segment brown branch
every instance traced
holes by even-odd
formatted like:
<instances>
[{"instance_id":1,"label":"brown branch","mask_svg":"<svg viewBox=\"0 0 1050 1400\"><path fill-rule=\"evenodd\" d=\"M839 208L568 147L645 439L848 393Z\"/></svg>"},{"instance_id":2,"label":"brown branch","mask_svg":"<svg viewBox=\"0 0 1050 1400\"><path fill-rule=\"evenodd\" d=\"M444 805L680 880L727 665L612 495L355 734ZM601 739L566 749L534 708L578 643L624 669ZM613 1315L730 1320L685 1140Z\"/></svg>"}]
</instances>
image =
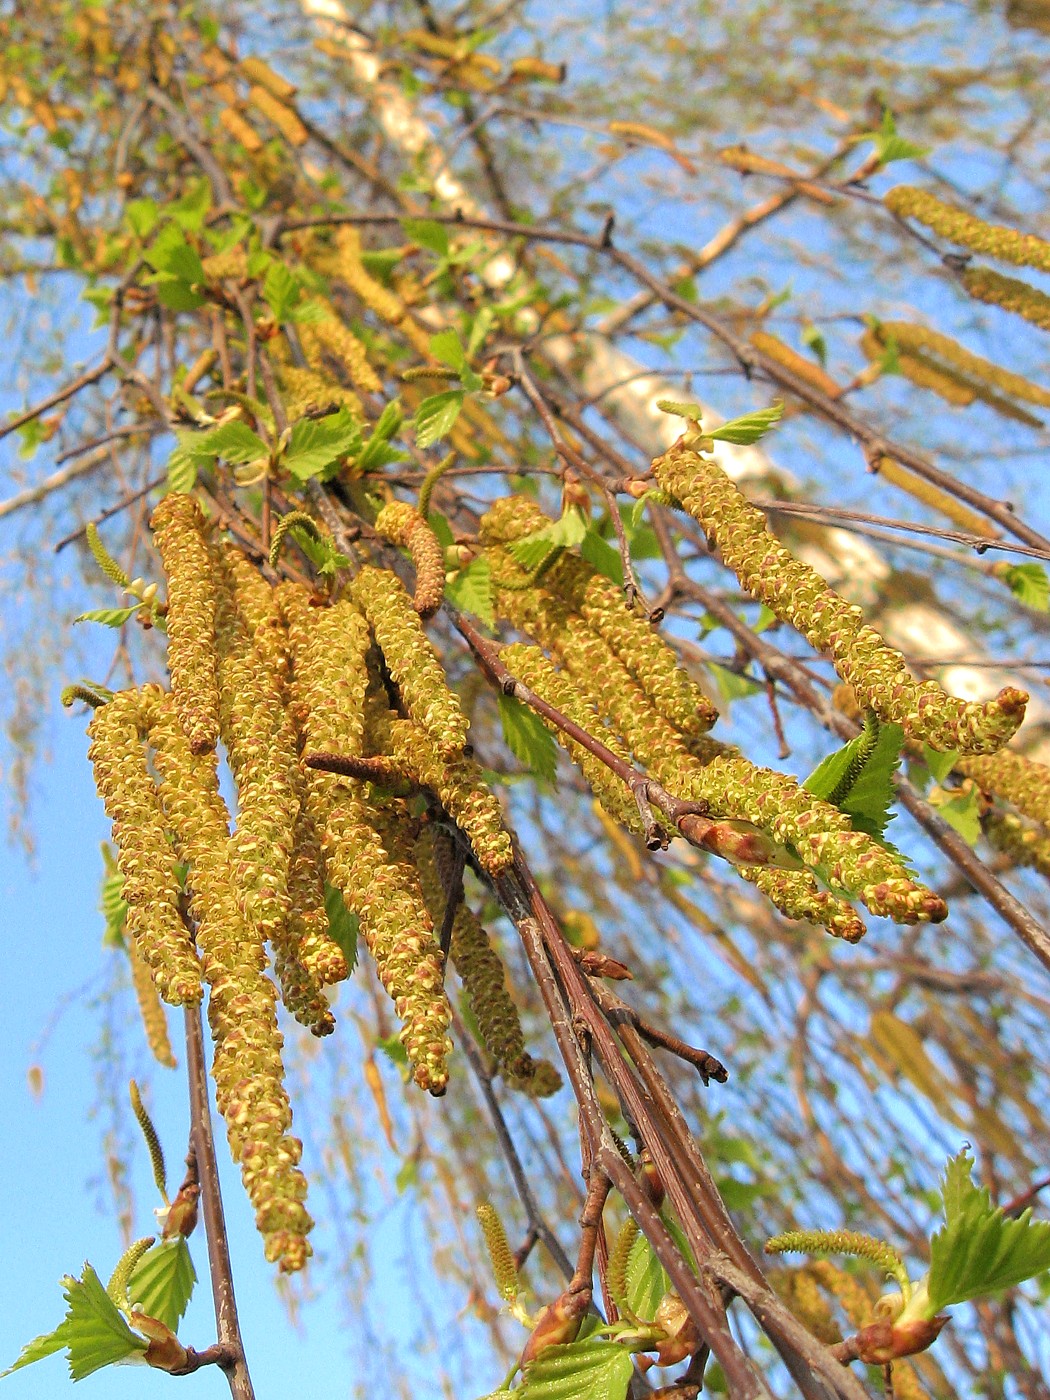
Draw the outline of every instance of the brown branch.
<instances>
[{"instance_id":1,"label":"brown branch","mask_svg":"<svg viewBox=\"0 0 1050 1400\"><path fill-rule=\"evenodd\" d=\"M84 388L101 380L114 366L108 353L102 362L92 370L86 371L49 396L0 425L0 440L12 432L56 406L72 398Z\"/></svg>"},{"instance_id":2,"label":"brown branch","mask_svg":"<svg viewBox=\"0 0 1050 1400\"><path fill-rule=\"evenodd\" d=\"M200 1007L187 1005L184 1010L191 1123L191 1139L198 1165L213 1298L219 1344L226 1354L217 1362L225 1373L233 1400L254 1400L254 1391L247 1366L239 1322L219 1179L209 1099L202 1024Z\"/></svg>"}]
</instances>

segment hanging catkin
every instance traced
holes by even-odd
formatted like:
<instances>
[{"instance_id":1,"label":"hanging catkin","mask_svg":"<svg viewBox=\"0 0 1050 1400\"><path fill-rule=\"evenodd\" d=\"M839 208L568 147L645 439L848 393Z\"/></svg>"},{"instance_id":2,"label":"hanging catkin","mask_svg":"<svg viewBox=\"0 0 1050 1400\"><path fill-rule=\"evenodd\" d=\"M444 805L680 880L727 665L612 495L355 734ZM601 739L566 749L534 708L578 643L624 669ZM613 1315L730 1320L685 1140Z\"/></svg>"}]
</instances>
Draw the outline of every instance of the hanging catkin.
<instances>
[{"instance_id":1,"label":"hanging catkin","mask_svg":"<svg viewBox=\"0 0 1050 1400\"><path fill-rule=\"evenodd\" d=\"M168 581L168 662L176 711L194 753L203 753L214 749L219 734L219 702L215 646L217 592L203 513L193 497L169 492L153 513L151 525Z\"/></svg>"},{"instance_id":2,"label":"hanging catkin","mask_svg":"<svg viewBox=\"0 0 1050 1400\"><path fill-rule=\"evenodd\" d=\"M949 696L932 681L919 682L911 676L901 655L864 622L862 611L836 594L812 567L794 558L769 531L763 514L748 502L717 464L682 439L652 465L658 482L703 526L709 541L750 594L799 631L817 651L828 654L842 679L853 686L863 707L874 710L882 721L901 724L908 736L943 752L990 753L1004 746L1023 720L1027 694L1013 687L1004 688L996 699L982 703L965 702Z\"/></svg>"}]
</instances>

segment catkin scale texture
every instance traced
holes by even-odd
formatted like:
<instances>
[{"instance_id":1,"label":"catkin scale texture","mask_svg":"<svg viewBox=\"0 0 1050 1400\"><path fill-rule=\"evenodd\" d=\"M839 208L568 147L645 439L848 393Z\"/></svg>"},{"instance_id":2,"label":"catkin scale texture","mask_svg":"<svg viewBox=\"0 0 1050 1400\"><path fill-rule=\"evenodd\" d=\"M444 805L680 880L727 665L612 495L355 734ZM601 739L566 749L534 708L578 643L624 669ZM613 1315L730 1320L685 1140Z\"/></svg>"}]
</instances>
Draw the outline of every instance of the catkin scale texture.
<instances>
[{"instance_id":1,"label":"catkin scale texture","mask_svg":"<svg viewBox=\"0 0 1050 1400\"><path fill-rule=\"evenodd\" d=\"M881 720L901 724L908 736L939 750L972 753L993 753L1007 742L1023 720L1027 694L1012 687L1004 688L996 699L982 703L965 702L945 694L934 682L919 682L910 675L901 656L865 623L860 609L840 598L810 566L794 558L768 530L763 514L748 502L714 461L698 453L683 439L653 464L657 481L703 526L710 542L747 591L802 634L815 649L830 656L841 678L853 686L863 707L874 710Z\"/></svg>"},{"instance_id":2,"label":"catkin scale texture","mask_svg":"<svg viewBox=\"0 0 1050 1400\"><path fill-rule=\"evenodd\" d=\"M94 712L88 731L91 742L88 754L94 768L95 783L111 821L127 909L126 933L139 958L148 966L163 999L173 1005L199 1003L201 996L201 971L197 952L179 912L180 888L176 870L177 857L168 838L167 827L156 786L148 768L145 743L146 720L139 691L120 692Z\"/></svg>"},{"instance_id":3,"label":"catkin scale texture","mask_svg":"<svg viewBox=\"0 0 1050 1400\"><path fill-rule=\"evenodd\" d=\"M436 535L419 511L406 503L394 501L381 508L376 521L376 531L392 542L408 550L416 570L416 583L413 602L416 611L423 619L432 616L441 606L445 582L444 551Z\"/></svg>"},{"instance_id":4,"label":"catkin scale texture","mask_svg":"<svg viewBox=\"0 0 1050 1400\"><path fill-rule=\"evenodd\" d=\"M228 814L219 792L214 756L194 756L176 719L171 700L155 687L145 688L163 805L182 858L189 864L187 880L204 975L210 986L208 1017L215 1046L213 1070L218 1108L226 1123L232 1157L238 1163L264 1239L266 1257L288 1272L301 1268L311 1252L306 1236L313 1224L303 1204L307 1184L296 1164L302 1147L286 1134L292 1120L281 1055L282 1039L276 1023L276 990L264 973L265 955L260 937L244 918L237 898L228 838Z\"/></svg>"},{"instance_id":5,"label":"catkin scale texture","mask_svg":"<svg viewBox=\"0 0 1050 1400\"><path fill-rule=\"evenodd\" d=\"M217 593L204 516L196 501L191 496L169 493L153 513L151 526L168 581L168 662L176 711L194 753L213 751L219 734L219 699L215 647Z\"/></svg>"}]
</instances>

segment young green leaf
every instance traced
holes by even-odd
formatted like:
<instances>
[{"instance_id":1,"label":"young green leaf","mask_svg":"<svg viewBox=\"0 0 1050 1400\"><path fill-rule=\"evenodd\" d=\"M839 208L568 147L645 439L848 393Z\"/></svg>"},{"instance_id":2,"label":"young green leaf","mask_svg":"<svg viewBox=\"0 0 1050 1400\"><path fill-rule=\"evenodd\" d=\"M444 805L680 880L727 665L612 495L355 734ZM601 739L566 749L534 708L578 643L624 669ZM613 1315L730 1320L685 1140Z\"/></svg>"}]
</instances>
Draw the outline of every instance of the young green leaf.
<instances>
[{"instance_id":1,"label":"young green leaf","mask_svg":"<svg viewBox=\"0 0 1050 1400\"><path fill-rule=\"evenodd\" d=\"M931 1239L931 1267L926 1281L928 1316L933 1317L944 1308L1016 1285L1050 1268L1050 1222L1032 1220L1030 1209L1017 1218L1009 1218L992 1206L988 1188L975 1186L972 1179L973 1161L965 1150L947 1164L943 1192L945 1224Z\"/></svg>"},{"instance_id":2,"label":"young green leaf","mask_svg":"<svg viewBox=\"0 0 1050 1400\"><path fill-rule=\"evenodd\" d=\"M203 177L198 180L189 182L187 190L178 200L166 206L165 211L183 230L194 232L201 232L211 205L211 189L209 181Z\"/></svg>"},{"instance_id":3,"label":"young green leaf","mask_svg":"<svg viewBox=\"0 0 1050 1400\"><path fill-rule=\"evenodd\" d=\"M546 1348L526 1367L521 1385L514 1393L518 1400L625 1400L634 1369L630 1350L625 1346L600 1338L589 1338L571 1343L552 1345Z\"/></svg>"},{"instance_id":4,"label":"young green leaf","mask_svg":"<svg viewBox=\"0 0 1050 1400\"><path fill-rule=\"evenodd\" d=\"M692 403L664 399L656 400L656 407L661 411L668 414L685 418L700 425L702 417L702 411L700 406Z\"/></svg>"},{"instance_id":5,"label":"young green leaf","mask_svg":"<svg viewBox=\"0 0 1050 1400\"><path fill-rule=\"evenodd\" d=\"M953 790L936 787L928 794L927 799L937 810L939 815L971 846L976 845L981 833L979 796L975 785L963 790Z\"/></svg>"},{"instance_id":6,"label":"young green leaf","mask_svg":"<svg viewBox=\"0 0 1050 1400\"><path fill-rule=\"evenodd\" d=\"M749 445L761 439L783 415L784 407L779 401L766 409L757 411L729 421L706 434L711 438L737 445Z\"/></svg>"},{"instance_id":7,"label":"young green leaf","mask_svg":"<svg viewBox=\"0 0 1050 1400\"><path fill-rule=\"evenodd\" d=\"M402 455L399 451L388 446L389 441L399 430L404 420L404 413L399 399L394 399L385 406L356 462L357 468L362 472L376 470L391 461L398 460Z\"/></svg>"},{"instance_id":8,"label":"young green leaf","mask_svg":"<svg viewBox=\"0 0 1050 1400\"><path fill-rule=\"evenodd\" d=\"M875 145L880 164L885 165L898 160L919 158L929 153L931 148L917 145L900 136L897 132L894 117L887 108L883 113L880 131L865 133L861 139L872 140Z\"/></svg>"},{"instance_id":9,"label":"young green leaf","mask_svg":"<svg viewBox=\"0 0 1050 1400\"><path fill-rule=\"evenodd\" d=\"M554 738L533 711L511 696L501 694L498 698L498 706L505 742L513 754L538 778L553 783L556 775L557 761L557 750Z\"/></svg>"},{"instance_id":10,"label":"young green leaf","mask_svg":"<svg viewBox=\"0 0 1050 1400\"><path fill-rule=\"evenodd\" d=\"M205 280L203 267L200 257L188 243L182 230L176 222L170 222L163 227L150 247L143 255L146 262L155 271L187 284L200 284Z\"/></svg>"},{"instance_id":11,"label":"young green leaf","mask_svg":"<svg viewBox=\"0 0 1050 1400\"><path fill-rule=\"evenodd\" d=\"M633 1244L629 1253L626 1271L626 1301L635 1316L645 1321L652 1321L661 1301L671 1285L667 1274L645 1236L640 1234Z\"/></svg>"},{"instance_id":12,"label":"young green leaf","mask_svg":"<svg viewBox=\"0 0 1050 1400\"><path fill-rule=\"evenodd\" d=\"M825 338L820 329L811 323L802 328L801 335L801 340L814 354L822 366L826 368L827 358L827 347Z\"/></svg>"},{"instance_id":13,"label":"young green leaf","mask_svg":"<svg viewBox=\"0 0 1050 1400\"><path fill-rule=\"evenodd\" d=\"M274 260L266 271L262 289L264 298L276 322L281 323L291 320L301 298L301 288L295 275L282 263Z\"/></svg>"},{"instance_id":14,"label":"young green leaf","mask_svg":"<svg viewBox=\"0 0 1050 1400\"><path fill-rule=\"evenodd\" d=\"M495 625L494 596L491 567L487 559L477 558L460 570L446 586L446 595L454 606L475 615L491 628Z\"/></svg>"},{"instance_id":15,"label":"young green leaf","mask_svg":"<svg viewBox=\"0 0 1050 1400\"><path fill-rule=\"evenodd\" d=\"M247 464L269 455L269 450L265 442L242 421L233 420L202 432L180 431L176 435L180 451L195 462L208 462L220 457L232 464Z\"/></svg>"},{"instance_id":16,"label":"young green leaf","mask_svg":"<svg viewBox=\"0 0 1050 1400\"><path fill-rule=\"evenodd\" d=\"M958 752L954 751L941 752L933 749L928 745L924 744L923 749L924 762L935 780L939 783L943 782L953 770L959 757Z\"/></svg>"},{"instance_id":17,"label":"young green leaf","mask_svg":"<svg viewBox=\"0 0 1050 1400\"><path fill-rule=\"evenodd\" d=\"M402 219L401 224L406 236L413 242L443 258L447 257L449 250L449 235L446 226L431 220L419 219Z\"/></svg>"},{"instance_id":18,"label":"young green leaf","mask_svg":"<svg viewBox=\"0 0 1050 1400\"><path fill-rule=\"evenodd\" d=\"M569 548L582 542L590 524L578 508L571 507L565 511L560 519L510 544L510 552L522 567L530 571L538 569L556 549Z\"/></svg>"},{"instance_id":19,"label":"young green leaf","mask_svg":"<svg viewBox=\"0 0 1050 1400\"><path fill-rule=\"evenodd\" d=\"M1000 565L995 568L996 576L1001 578L1007 585L1013 595L1026 606L1040 612L1050 612L1050 577L1043 566L1037 563L1015 565Z\"/></svg>"},{"instance_id":20,"label":"young green leaf","mask_svg":"<svg viewBox=\"0 0 1050 1400\"><path fill-rule=\"evenodd\" d=\"M359 927L358 916L347 909L341 892L334 886L325 881L325 909L329 924L328 932L330 936L339 947L346 958L348 969L352 972L356 964L357 958Z\"/></svg>"},{"instance_id":21,"label":"young green leaf","mask_svg":"<svg viewBox=\"0 0 1050 1400\"><path fill-rule=\"evenodd\" d=\"M0 1374L0 1379L15 1371L53 1354L66 1346L66 1336L67 1324L64 1320L52 1332L40 1335L25 1345L14 1363Z\"/></svg>"},{"instance_id":22,"label":"young green leaf","mask_svg":"<svg viewBox=\"0 0 1050 1400\"><path fill-rule=\"evenodd\" d=\"M140 605L136 604L130 607L111 609L100 609L86 612L74 618L74 624L87 621L94 622L113 628L118 628L124 625L139 609Z\"/></svg>"},{"instance_id":23,"label":"young green leaf","mask_svg":"<svg viewBox=\"0 0 1050 1400\"><path fill-rule=\"evenodd\" d=\"M180 448L176 448L169 459L167 468L168 490L180 494L188 494L196 484L199 462Z\"/></svg>"},{"instance_id":24,"label":"young green leaf","mask_svg":"<svg viewBox=\"0 0 1050 1400\"><path fill-rule=\"evenodd\" d=\"M361 445L361 431L356 421L344 408L320 419L302 419L294 424L283 461L284 466L297 482L301 483L315 476L322 476L343 457L357 453Z\"/></svg>"},{"instance_id":25,"label":"young green leaf","mask_svg":"<svg viewBox=\"0 0 1050 1400\"><path fill-rule=\"evenodd\" d=\"M615 548L592 528L588 528L580 541L580 555L600 573L618 587L623 587L623 569L619 551Z\"/></svg>"},{"instance_id":26,"label":"young green leaf","mask_svg":"<svg viewBox=\"0 0 1050 1400\"><path fill-rule=\"evenodd\" d=\"M762 684L748 675L732 670L713 661L707 661L705 665L717 685L721 698L728 704L737 699L745 698L763 691Z\"/></svg>"},{"instance_id":27,"label":"young green leaf","mask_svg":"<svg viewBox=\"0 0 1050 1400\"><path fill-rule=\"evenodd\" d=\"M900 726L888 724L878 726L877 734L867 730L824 759L802 785L817 797L833 802L848 815L856 829L881 839L891 818L890 811L895 795L893 776L899 767L904 735Z\"/></svg>"},{"instance_id":28,"label":"young green leaf","mask_svg":"<svg viewBox=\"0 0 1050 1400\"><path fill-rule=\"evenodd\" d=\"M139 1260L128 1283L128 1295L130 1302L148 1316L159 1320L172 1330L176 1331L192 1295L197 1278L186 1239L181 1236L175 1239L161 1240Z\"/></svg>"},{"instance_id":29,"label":"young green leaf","mask_svg":"<svg viewBox=\"0 0 1050 1400\"><path fill-rule=\"evenodd\" d=\"M429 342L430 352L434 359L458 372L462 371L467 366L467 356L457 331L453 328L449 328L432 336Z\"/></svg>"},{"instance_id":30,"label":"young green leaf","mask_svg":"<svg viewBox=\"0 0 1050 1400\"><path fill-rule=\"evenodd\" d=\"M463 390L450 390L430 396L422 401L416 411L414 422L417 446L422 449L430 446L447 435L459 417L465 396Z\"/></svg>"},{"instance_id":31,"label":"young green leaf","mask_svg":"<svg viewBox=\"0 0 1050 1400\"><path fill-rule=\"evenodd\" d=\"M137 199L129 202L124 208L124 217L126 222L136 236L142 239L147 238L156 226L159 219L159 208L153 199Z\"/></svg>"}]
</instances>

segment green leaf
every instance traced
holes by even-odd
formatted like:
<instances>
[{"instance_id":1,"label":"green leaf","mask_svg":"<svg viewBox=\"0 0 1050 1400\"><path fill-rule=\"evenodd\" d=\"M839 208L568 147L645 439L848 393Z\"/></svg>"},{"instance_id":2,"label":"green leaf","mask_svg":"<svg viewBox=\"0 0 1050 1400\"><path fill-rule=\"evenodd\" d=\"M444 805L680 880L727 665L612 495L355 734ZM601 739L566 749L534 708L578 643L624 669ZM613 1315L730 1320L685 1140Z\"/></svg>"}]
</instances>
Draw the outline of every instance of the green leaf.
<instances>
[{"instance_id":1,"label":"green leaf","mask_svg":"<svg viewBox=\"0 0 1050 1400\"><path fill-rule=\"evenodd\" d=\"M626 1292L628 1305L635 1315L644 1321L652 1321L661 1301L671 1285L667 1274L645 1236L640 1234L629 1251L626 1272Z\"/></svg>"},{"instance_id":2,"label":"green leaf","mask_svg":"<svg viewBox=\"0 0 1050 1400\"><path fill-rule=\"evenodd\" d=\"M623 569L619 550L615 548L592 528L588 528L580 542L580 556L617 587L623 587Z\"/></svg>"},{"instance_id":3,"label":"green leaf","mask_svg":"<svg viewBox=\"0 0 1050 1400\"><path fill-rule=\"evenodd\" d=\"M62 1349L66 1344L66 1324L64 1320L52 1332L40 1335L25 1345L14 1363L0 1374L2 1378L23 1367L34 1363Z\"/></svg>"},{"instance_id":4,"label":"green leaf","mask_svg":"<svg viewBox=\"0 0 1050 1400\"><path fill-rule=\"evenodd\" d=\"M141 239L147 238L156 226L159 219L159 209L155 201L151 199L139 199L128 202L124 211L124 218L131 230Z\"/></svg>"},{"instance_id":5,"label":"green leaf","mask_svg":"<svg viewBox=\"0 0 1050 1400\"><path fill-rule=\"evenodd\" d=\"M667 399L656 400L656 407L661 411L668 414L685 418L700 425L702 417L702 411L700 406L695 404Z\"/></svg>"},{"instance_id":6,"label":"green leaf","mask_svg":"<svg viewBox=\"0 0 1050 1400\"><path fill-rule=\"evenodd\" d=\"M205 304L205 297L192 289L191 284L181 279L161 276L153 279L158 300L165 308L176 311L189 311L197 309Z\"/></svg>"},{"instance_id":7,"label":"green leaf","mask_svg":"<svg viewBox=\"0 0 1050 1400\"><path fill-rule=\"evenodd\" d=\"M498 698L498 707L505 742L513 754L539 779L554 783L557 765L557 749L555 739L532 710L511 696L501 694Z\"/></svg>"},{"instance_id":8,"label":"green leaf","mask_svg":"<svg viewBox=\"0 0 1050 1400\"><path fill-rule=\"evenodd\" d=\"M739 445L749 445L761 439L783 415L784 407L782 403L778 402L765 409L730 420L706 435L713 439Z\"/></svg>"},{"instance_id":9,"label":"green leaf","mask_svg":"<svg viewBox=\"0 0 1050 1400\"><path fill-rule=\"evenodd\" d=\"M78 616L74 619L74 624L87 621L94 622L113 628L118 628L124 625L139 609L141 605L137 603L131 607L112 609L101 609L89 611Z\"/></svg>"},{"instance_id":10,"label":"green leaf","mask_svg":"<svg viewBox=\"0 0 1050 1400\"><path fill-rule=\"evenodd\" d=\"M401 224L406 236L412 241L443 258L448 256L449 249L449 236L447 228L441 224L430 220L420 219L402 219Z\"/></svg>"},{"instance_id":11,"label":"green leaf","mask_svg":"<svg viewBox=\"0 0 1050 1400\"><path fill-rule=\"evenodd\" d=\"M522 1385L513 1393L521 1400L625 1400L633 1372L633 1364L630 1350L624 1346L598 1337L547 1347L525 1368Z\"/></svg>"},{"instance_id":12,"label":"green leaf","mask_svg":"<svg viewBox=\"0 0 1050 1400\"><path fill-rule=\"evenodd\" d=\"M801 330L801 340L807 347L811 349L819 361L822 367L826 367L827 357L827 347L824 335L815 325L808 324Z\"/></svg>"},{"instance_id":13,"label":"green leaf","mask_svg":"<svg viewBox=\"0 0 1050 1400\"><path fill-rule=\"evenodd\" d=\"M897 160L919 158L929 153L931 148L917 145L898 135L893 114L887 108L883 114L880 131L866 133L859 139L873 141L881 164L885 165Z\"/></svg>"},{"instance_id":14,"label":"green leaf","mask_svg":"<svg viewBox=\"0 0 1050 1400\"><path fill-rule=\"evenodd\" d=\"M263 284L263 296L276 322L281 323L291 320L302 294L297 278L284 264L275 260L270 265L266 272Z\"/></svg>"},{"instance_id":15,"label":"green leaf","mask_svg":"<svg viewBox=\"0 0 1050 1400\"><path fill-rule=\"evenodd\" d=\"M130 1302L148 1316L161 1321L172 1330L176 1331L189 1303L197 1278L186 1239L181 1236L175 1239L162 1240L144 1254L133 1271L128 1284L128 1294Z\"/></svg>"},{"instance_id":16,"label":"green leaf","mask_svg":"<svg viewBox=\"0 0 1050 1400\"><path fill-rule=\"evenodd\" d=\"M192 182L185 193L174 203L166 206L165 212L184 230L196 232L202 229L211 206L211 190L210 183L205 177Z\"/></svg>"},{"instance_id":17,"label":"green leaf","mask_svg":"<svg viewBox=\"0 0 1050 1400\"><path fill-rule=\"evenodd\" d=\"M1037 563L997 566L996 574L1006 583L1010 590L1024 605L1041 612L1050 612L1050 577L1043 566Z\"/></svg>"},{"instance_id":18,"label":"green leaf","mask_svg":"<svg viewBox=\"0 0 1050 1400\"><path fill-rule=\"evenodd\" d=\"M325 909L329 924L328 932L330 936L343 952L350 972L354 970L357 960L359 925L358 916L347 909L341 891L326 881L325 886Z\"/></svg>"},{"instance_id":19,"label":"green leaf","mask_svg":"<svg viewBox=\"0 0 1050 1400\"><path fill-rule=\"evenodd\" d=\"M406 256L400 247L375 250L361 250L361 261L367 271L375 278L385 284L388 283L391 271Z\"/></svg>"},{"instance_id":20,"label":"green leaf","mask_svg":"<svg viewBox=\"0 0 1050 1400\"><path fill-rule=\"evenodd\" d=\"M325 535L320 539L316 539L299 526L292 526L291 532L297 543L322 576L333 577L339 569L347 567L351 561L337 549L331 537Z\"/></svg>"},{"instance_id":21,"label":"green leaf","mask_svg":"<svg viewBox=\"0 0 1050 1400\"><path fill-rule=\"evenodd\" d=\"M581 543L589 527L589 521L578 508L571 507L563 513L561 518L533 533L511 543L510 552L519 564L527 570L531 571L540 567L555 549L568 548Z\"/></svg>"},{"instance_id":22,"label":"green leaf","mask_svg":"<svg viewBox=\"0 0 1050 1400\"><path fill-rule=\"evenodd\" d=\"M220 457L233 464L247 464L269 455L269 449L264 441L242 421L233 420L202 432L180 431L176 433L179 448L190 460L209 462Z\"/></svg>"},{"instance_id":23,"label":"green leaf","mask_svg":"<svg viewBox=\"0 0 1050 1400\"><path fill-rule=\"evenodd\" d=\"M173 221L164 226L144 255L145 260L151 268L183 283L198 284L204 282L204 272L200 257L187 242L183 230Z\"/></svg>"},{"instance_id":24,"label":"green leaf","mask_svg":"<svg viewBox=\"0 0 1050 1400\"><path fill-rule=\"evenodd\" d=\"M893 776L899 767L904 736L901 726L888 724L879 726L877 737L872 745L870 732L865 731L823 760L802 785L823 800L835 800L836 790L845 786L845 791L835 804L850 817L853 827L880 840L891 818L890 809L895 797Z\"/></svg>"},{"instance_id":25,"label":"green leaf","mask_svg":"<svg viewBox=\"0 0 1050 1400\"><path fill-rule=\"evenodd\" d=\"M763 685L752 677L730 669L712 661L708 661L704 663L715 681L722 699L728 704L737 699L745 698L763 691Z\"/></svg>"},{"instance_id":26,"label":"green leaf","mask_svg":"<svg viewBox=\"0 0 1050 1400\"><path fill-rule=\"evenodd\" d=\"M939 815L971 846L975 846L981 834L979 795L975 786L963 791L934 788L928 795L927 799L937 810Z\"/></svg>"},{"instance_id":27,"label":"green leaf","mask_svg":"<svg viewBox=\"0 0 1050 1400\"><path fill-rule=\"evenodd\" d=\"M396 1033L389 1036L377 1039L377 1047L397 1066L407 1069L408 1063L407 1052L400 1038Z\"/></svg>"},{"instance_id":28,"label":"green leaf","mask_svg":"<svg viewBox=\"0 0 1050 1400\"><path fill-rule=\"evenodd\" d=\"M360 427L346 409L319 419L300 419L292 428L283 464L290 474L300 483L323 473L342 457L356 453L361 445Z\"/></svg>"},{"instance_id":29,"label":"green leaf","mask_svg":"<svg viewBox=\"0 0 1050 1400\"><path fill-rule=\"evenodd\" d=\"M495 625L494 594L490 564L486 558L477 558L459 571L451 581L446 584L446 595L454 606L475 615L491 628Z\"/></svg>"},{"instance_id":30,"label":"green leaf","mask_svg":"<svg viewBox=\"0 0 1050 1400\"><path fill-rule=\"evenodd\" d=\"M404 413L399 399L395 399L386 405L355 465L362 471L375 470L390 461L397 460L402 454L386 445L400 428L404 420Z\"/></svg>"},{"instance_id":31,"label":"green leaf","mask_svg":"<svg viewBox=\"0 0 1050 1400\"><path fill-rule=\"evenodd\" d=\"M955 751L942 752L932 749L928 744L923 744L923 757L926 765L935 780L939 783L943 782L953 770L955 765L959 758L959 753Z\"/></svg>"},{"instance_id":32,"label":"green leaf","mask_svg":"<svg viewBox=\"0 0 1050 1400\"><path fill-rule=\"evenodd\" d=\"M461 411L465 395L463 390L451 390L430 396L421 402L416 412L414 421L417 446L422 449L430 446L448 434L457 420Z\"/></svg>"},{"instance_id":33,"label":"green leaf","mask_svg":"<svg viewBox=\"0 0 1050 1400\"><path fill-rule=\"evenodd\" d=\"M495 321L495 314L491 307L481 307L474 319L469 333L466 351L467 356L472 358L481 347Z\"/></svg>"},{"instance_id":34,"label":"green leaf","mask_svg":"<svg viewBox=\"0 0 1050 1400\"><path fill-rule=\"evenodd\" d=\"M186 494L193 490L196 483L199 464L195 459L178 447L169 458L167 469L169 491L181 494Z\"/></svg>"},{"instance_id":35,"label":"green leaf","mask_svg":"<svg viewBox=\"0 0 1050 1400\"><path fill-rule=\"evenodd\" d=\"M434 359L458 372L462 371L467 365L467 356L457 331L453 327L431 336L429 343L430 353Z\"/></svg>"},{"instance_id":36,"label":"green leaf","mask_svg":"<svg viewBox=\"0 0 1050 1400\"><path fill-rule=\"evenodd\" d=\"M946 1307L1018 1285L1050 1268L1050 1222L1032 1220L1030 1209L1014 1220L1005 1216L1000 1208L993 1208L987 1188L974 1186L971 1174L974 1163L965 1150L947 1164L943 1189L945 1224L931 1239L931 1265L927 1280L929 1317L935 1315Z\"/></svg>"}]
</instances>

